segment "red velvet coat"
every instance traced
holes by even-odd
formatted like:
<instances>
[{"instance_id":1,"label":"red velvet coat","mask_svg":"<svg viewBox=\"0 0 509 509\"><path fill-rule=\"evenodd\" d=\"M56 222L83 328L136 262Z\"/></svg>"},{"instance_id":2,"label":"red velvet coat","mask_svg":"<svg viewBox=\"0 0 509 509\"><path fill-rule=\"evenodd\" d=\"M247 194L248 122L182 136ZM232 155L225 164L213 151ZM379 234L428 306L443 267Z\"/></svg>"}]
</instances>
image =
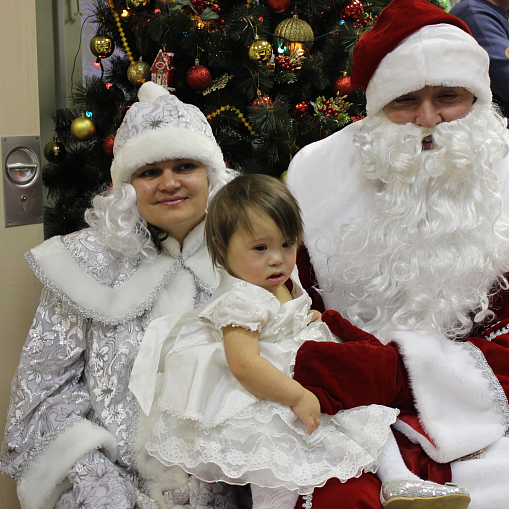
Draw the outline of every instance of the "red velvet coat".
<instances>
[{"instance_id":1,"label":"red velvet coat","mask_svg":"<svg viewBox=\"0 0 509 509\"><path fill-rule=\"evenodd\" d=\"M307 342L301 347L297 355L294 378L314 393L319 399L324 413L333 414L343 409L374 403L401 409L400 418L426 436L419 420L405 364L396 344L383 345L373 336L352 325L337 312L329 310L324 312L322 319L344 343L340 344ZM480 350L499 381L506 395L509 396L509 291L500 291L492 301L492 308L496 313L496 319L486 324L478 325L469 337L464 340L473 344ZM379 494L380 483L371 475L367 474L343 484L332 480L322 488L315 490L312 509L330 509L340 500L348 500L348 507L380 509ZM403 456L408 467L421 478L443 483L451 480L451 471L448 463L438 463L430 458L418 444L413 444L402 433L395 433ZM304 286L310 288L315 310L323 307L319 294L313 288L313 275L305 250L300 250L298 260L299 269Z\"/></svg>"}]
</instances>

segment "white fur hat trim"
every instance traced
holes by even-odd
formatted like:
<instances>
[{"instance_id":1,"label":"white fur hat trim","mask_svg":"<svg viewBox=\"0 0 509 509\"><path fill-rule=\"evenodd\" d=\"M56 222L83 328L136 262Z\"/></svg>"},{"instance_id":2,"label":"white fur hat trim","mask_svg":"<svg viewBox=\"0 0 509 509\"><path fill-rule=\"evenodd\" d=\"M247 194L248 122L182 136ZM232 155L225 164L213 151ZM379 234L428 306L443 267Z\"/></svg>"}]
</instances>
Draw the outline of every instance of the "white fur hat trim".
<instances>
[{"instance_id":1,"label":"white fur hat trim","mask_svg":"<svg viewBox=\"0 0 509 509\"><path fill-rule=\"evenodd\" d=\"M401 96L421 89L426 86L463 87L473 93L477 100L487 103L492 102L489 74L489 57L486 51L466 32L452 25L446 23L425 26L408 37L383 58L372 77L366 90L367 114L372 116L393 100Z\"/></svg>"},{"instance_id":2,"label":"white fur hat trim","mask_svg":"<svg viewBox=\"0 0 509 509\"><path fill-rule=\"evenodd\" d=\"M115 136L114 157L111 167L112 182L114 187L122 183L130 183L134 172L145 165L171 159L196 159L211 168L226 169L221 150L214 138L210 125L204 115L196 106L182 102L159 85L152 82L147 82L141 86L138 93L139 101L131 106Z\"/></svg>"}]
</instances>

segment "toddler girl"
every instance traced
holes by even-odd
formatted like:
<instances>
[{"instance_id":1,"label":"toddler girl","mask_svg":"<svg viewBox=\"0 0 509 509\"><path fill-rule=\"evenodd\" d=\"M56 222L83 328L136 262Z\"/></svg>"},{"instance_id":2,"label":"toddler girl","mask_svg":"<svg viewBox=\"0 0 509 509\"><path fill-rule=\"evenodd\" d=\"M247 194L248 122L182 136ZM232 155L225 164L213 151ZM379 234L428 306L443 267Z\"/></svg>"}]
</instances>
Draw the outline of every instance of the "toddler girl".
<instances>
[{"instance_id":1,"label":"toddler girl","mask_svg":"<svg viewBox=\"0 0 509 509\"><path fill-rule=\"evenodd\" d=\"M138 467L157 487L151 493L165 489L163 477L158 477L158 467L178 465L185 471L205 481L223 481L230 484L251 484L254 509L293 509L299 494L307 495L333 477L343 481L378 469L381 458L391 468L391 476L419 480L404 467L390 428L398 414L397 410L378 405L370 405L342 411L333 416L321 415L318 398L292 378L296 352L305 340L337 341L315 311L310 313L310 299L300 285L295 268L296 254L303 233L298 204L283 184L274 178L262 175L239 176L221 189L210 205L206 220L206 238L213 263L220 268L221 283L204 308L186 315L159 348L146 336L140 350L151 349L151 357L161 357L159 384L155 388L156 404L150 409L153 399L148 379L148 398L135 391L143 410L150 415L141 419L144 448L138 456Z\"/></svg>"}]
</instances>

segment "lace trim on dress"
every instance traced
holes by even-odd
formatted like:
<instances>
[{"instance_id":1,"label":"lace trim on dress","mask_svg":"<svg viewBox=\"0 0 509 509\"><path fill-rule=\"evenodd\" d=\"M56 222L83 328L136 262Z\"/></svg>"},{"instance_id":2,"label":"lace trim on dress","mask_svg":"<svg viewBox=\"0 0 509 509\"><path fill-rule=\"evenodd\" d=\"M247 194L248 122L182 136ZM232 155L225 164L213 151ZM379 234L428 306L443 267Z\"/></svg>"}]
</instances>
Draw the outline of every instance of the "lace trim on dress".
<instances>
[{"instance_id":1,"label":"lace trim on dress","mask_svg":"<svg viewBox=\"0 0 509 509\"><path fill-rule=\"evenodd\" d=\"M194 425L199 426L200 429L205 430L210 430L223 422L239 415L254 402L252 400L247 402L242 406L237 407L229 414L224 414L218 419L206 424L203 421L203 414L198 412L181 411L174 408L161 402L157 403L160 410L165 412L169 415L173 416L180 420L186 420L195 421ZM259 399L253 395L253 400Z\"/></svg>"},{"instance_id":2,"label":"lace trim on dress","mask_svg":"<svg viewBox=\"0 0 509 509\"><path fill-rule=\"evenodd\" d=\"M52 282L46 276L32 254L29 252L24 254L29 266L44 286L45 286L53 292L72 309L86 317L106 325L117 325L123 322L132 320L150 310L161 291L175 275L181 269L191 270L183 264L182 259L178 259L174 265L167 271L144 302L132 311L122 316L108 317L84 308L73 301Z\"/></svg>"},{"instance_id":3,"label":"lace trim on dress","mask_svg":"<svg viewBox=\"0 0 509 509\"><path fill-rule=\"evenodd\" d=\"M167 415L163 418L159 417L154 424L152 437L146 445L147 451L165 465L178 464L185 470L206 481L220 480L232 484L243 484L253 482L260 486L274 487L285 486L290 489L298 489L301 495L312 493L314 487L323 486L332 475L343 482L353 477L359 477L364 472L375 472L378 466L377 458L387 439L391 424L395 422L398 411L374 405L341 412L334 416L323 416L323 424L310 436L306 435L305 427L300 425L289 408L283 411L270 401L261 416L258 410L247 409L220 427L205 431L193 423L172 418ZM267 434L254 431L272 428L277 432ZM295 433L300 436L303 446L296 447L298 440ZM306 458L302 456L303 447L306 451ZM288 425L295 431L289 433ZM263 426L271 420L271 426Z\"/></svg>"},{"instance_id":4,"label":"lace trim on dress","mask_svg":"<svg viewBox=\"0 0 509 509\"><path fill-rule=\"evenodd\" d=\"M135 261L127 257L121 258L115 256L100 243L95 235L94 235L87 229L64 236L60 239L73 259L81 269L101 284L113 288L117 288L127 281L137 270L141 262L141 257Z\"/></svg>"},{"instance_id":5,"label":"lace trim on dress","mask_svg":"<svg viewBox=\"0 0 509 509\"><path fill-rule=\"evenodd\" d=\"M500 414L502 421L507 431L509 427L509 403L506 395L499 381L492 370L481 351L474 345L467 341L462 343L462 348L468 351L475 360L476 366L481 372L483 377L488 381L489 387L492 392L497 412Z\"/></svg>"}]
</instances>

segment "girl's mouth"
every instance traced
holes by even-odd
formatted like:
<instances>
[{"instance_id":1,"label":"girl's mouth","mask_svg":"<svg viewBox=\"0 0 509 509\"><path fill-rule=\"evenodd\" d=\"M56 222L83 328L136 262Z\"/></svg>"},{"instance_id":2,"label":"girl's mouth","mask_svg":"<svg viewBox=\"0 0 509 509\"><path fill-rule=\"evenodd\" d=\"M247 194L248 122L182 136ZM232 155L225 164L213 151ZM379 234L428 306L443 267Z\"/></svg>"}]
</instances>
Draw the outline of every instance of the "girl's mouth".
<instances>
[{"instance_id":1,"label":"girl's mouth","mask_svg":"<svg viewBox=\"0 0 509 509\"><path fill-rule=\"evenodd\" d=\"M282 273L278 273L272 275L267 278L271 283L280 283L284 281L284 274Z\"/></svg>"}]
</instances>

